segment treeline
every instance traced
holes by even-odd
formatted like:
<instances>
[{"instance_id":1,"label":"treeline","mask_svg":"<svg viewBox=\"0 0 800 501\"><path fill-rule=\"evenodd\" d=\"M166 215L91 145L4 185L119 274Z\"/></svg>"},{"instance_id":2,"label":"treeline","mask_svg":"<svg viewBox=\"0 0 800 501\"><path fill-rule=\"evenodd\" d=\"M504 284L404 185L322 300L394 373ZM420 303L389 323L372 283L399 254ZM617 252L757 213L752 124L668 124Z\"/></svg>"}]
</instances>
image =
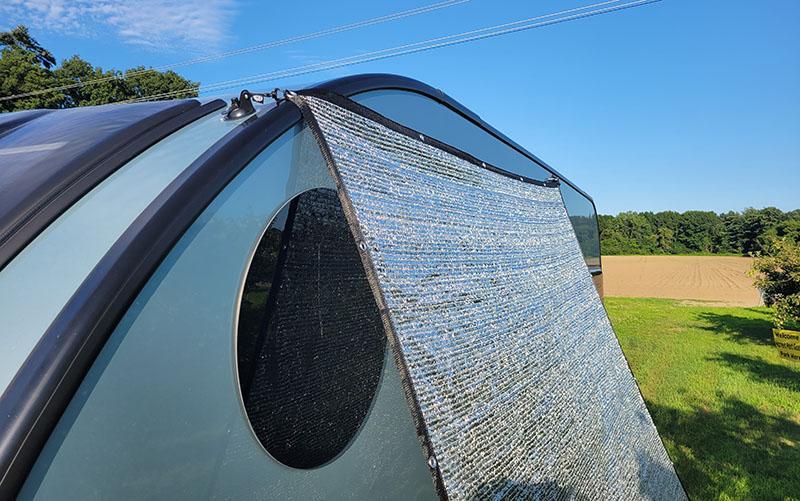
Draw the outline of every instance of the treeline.
<instances>
[{"instance_id":1,"label":"treeline","mask_svg":"<svg viewBox=\"0 0 800 501\"><path fill-rule=\"evenodd\" d=\"M79 106L108 104L122 101L146 98L150 96L171 93L166 97L172 99L195 97L200 83L187 80L173 71L159 71L139 66L122 71L97 67L76 55L64 60L58 65L54 55L38 43L25 26L19 26L9 31L0 33L0 97L22 96L12 100L0 101L0 112L15 111L38 108L70 108ZM37 93L44 89L58 89L51 92ZM94 82L88 85L81 85L89 81Z\"/></svg>"},{"instance_id":2,"label":"treeline","mask_svg":"<svg viewBox=\"0 0 800 501\"><path fill-rule=\"evenodd\" d=\"M785 212L773 207L761 209L748 208L742 212L728 212L720 214L708 211L689 211L681 213L672 211L658 212L623 212L616 216L600 215L599 220L602 255L654 254L735 254L747 255L764 250L773 237L788 237L800 243L800 210Z\"/></svg>"}]
</instances>

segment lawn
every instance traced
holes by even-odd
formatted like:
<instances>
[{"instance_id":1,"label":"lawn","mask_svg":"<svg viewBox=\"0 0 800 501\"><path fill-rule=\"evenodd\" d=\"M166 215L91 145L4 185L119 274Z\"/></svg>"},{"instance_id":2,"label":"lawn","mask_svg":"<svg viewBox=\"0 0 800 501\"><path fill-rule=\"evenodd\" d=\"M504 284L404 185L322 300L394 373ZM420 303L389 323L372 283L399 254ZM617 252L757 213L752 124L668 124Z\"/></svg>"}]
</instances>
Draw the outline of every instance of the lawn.
<instances>
[{"instance_id":1,"label":"lawn","mask_svg":"<svg viewBox=\"0 0 800 501\"><path fill-rule=\"evenodd\" d=\"M694 499L800 499L800 364L782 359L773 345L768 310L763 308L688 306L673 300L608 297L604 300L612 322L658 429L688 494Z\"/></svg>"}]
</instances>

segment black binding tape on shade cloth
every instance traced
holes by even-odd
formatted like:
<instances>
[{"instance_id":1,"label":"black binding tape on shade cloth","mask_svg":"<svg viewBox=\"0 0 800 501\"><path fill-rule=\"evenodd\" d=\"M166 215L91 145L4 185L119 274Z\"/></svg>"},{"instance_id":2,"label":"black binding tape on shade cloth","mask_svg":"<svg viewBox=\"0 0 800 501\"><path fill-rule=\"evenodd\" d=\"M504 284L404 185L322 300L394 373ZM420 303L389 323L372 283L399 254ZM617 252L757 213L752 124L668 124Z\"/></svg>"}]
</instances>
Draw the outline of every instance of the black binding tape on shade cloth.
<instances>
[{"instance_id":1,"label":"black binding tape on shade cloth","mask_svg":"<svg viewBox=\"0 0 800 501\"><path fill-rule=\"evenodd\" d=\"M555 182L522 178L392 121L339 95L308 92L286 96L299 107L315 136L335 180L345 216L354 235L395 356L423 450L439 494L442 499L529 498L631 498L680 499L686 496L658 435L593 284Z\"/></svg>"},{"instance_id":2,"label":"black binding tape on shade cloth","mask_svg":"<svg viewBox=\"0 0 800 501\"><path fill-rule=\"evenodd\" d=\"M317 141L336 184L342 208L349 226L357 243L360 255L381 316L382 323L392 346L392 352L401 376L401 383L406 400L409 405L417 434L421 444L424 457L428 458L429 464L436 459L424 421L419 411L416 394L408 376L409 371L401 354L401 350L395 345L397 341L385 299L378 284L378 278L375 273L351 200L347 195L347 189L339 175L334 158L314 113L303 98L294 97L287 98L299 107L305 120ZM368 113L374 117L392 124L400 132L411 137L415 132L387 119L367 108L337 94L324 93L325 97L346 106L351 105L363 113ZM436 489L440 499L447 499L447 494L438 468L431 468L431 472ZM314 95L318 93L308 92L302 96Z\"/></svg>"}]
</instances>

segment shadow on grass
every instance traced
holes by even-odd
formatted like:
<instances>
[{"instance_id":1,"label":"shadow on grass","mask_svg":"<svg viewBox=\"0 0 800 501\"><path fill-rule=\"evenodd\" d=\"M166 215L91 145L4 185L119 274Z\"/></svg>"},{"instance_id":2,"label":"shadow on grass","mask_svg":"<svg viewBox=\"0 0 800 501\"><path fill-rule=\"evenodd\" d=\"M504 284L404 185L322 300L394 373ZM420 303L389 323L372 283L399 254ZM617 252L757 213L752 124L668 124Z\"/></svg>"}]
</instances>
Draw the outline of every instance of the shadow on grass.
<instances>
[{"instance_id":1,"label":"shadow on grass","mask_svg":"<svg viewBox=\"0 0 800 501\"><path fill-rule=\"evenodd\" d=\"M722 353L714 357L711 357L707 360L719 362L735 370L747 372L754 381L770 383L792 391L800 393L800 371L784 365L776 364L757 358L749 357L731 353Z\"/></svg>"},{"instance_id":2,"label":"shadow on grass","mask_svg":"<svg viewBox=\"0 0 800 501\"><path fill-rule=\"evenodd\" d=\"M746 311L763 315L768 315L770 311L768 307L762 306L759 306L755 307L747 307L741 308Z\"/></svg>"},{"instance_id":3,"label":"shadow on grass","mask_svg":"<svg viewBox=\"0 0 800 501\"><path fill-rule=\"evenodd\" d=\"M728 314L722 314L706 311L697 314L697 319L707 324L700 327L701 329L726 335L730 340L741 343L772 344L772 325L765 312L759 312L764 314L764 318L752 318L744 317Z\"/></svg>"},{"instance_id":4,"label":"shadow on grass","mask_svg":"<svg viewBox=\"0 0 800 501\"><path fill-rule=\"evenodd\" d=\"M685 411L659 405L648 400L647 405L662 437L667 444L670 455L689 495L695 499L717 498L723 493L734 498L767 499L783 499L800 493L800 425L788 419L764 414L753 406L734 398L722 398L722 407L716 410L696 409Z\"/></svg>"}]
</instances>

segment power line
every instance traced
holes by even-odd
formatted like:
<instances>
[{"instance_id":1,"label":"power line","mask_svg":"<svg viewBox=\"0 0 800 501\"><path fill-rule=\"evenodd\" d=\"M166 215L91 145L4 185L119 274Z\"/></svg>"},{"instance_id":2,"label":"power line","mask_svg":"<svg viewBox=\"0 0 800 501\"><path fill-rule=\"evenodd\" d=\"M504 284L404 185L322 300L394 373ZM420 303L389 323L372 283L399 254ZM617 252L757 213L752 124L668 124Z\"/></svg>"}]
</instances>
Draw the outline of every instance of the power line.
<instances>
[{"instance_id":1,"label":"power line","mask_svg":"<svg viewBox=\"0 0 800 501\"><path fill-rule=\"evenodd\" d=\"M335 60L311 64L284 70L210 84L202 85L198 92L205 93L250 83L256 83L295 76L403 55L471 41L477 39L505 34L509 32L525 30L575 19L622 9L632 5L628 4L598 11L586 12L568 19L558 19L543 23L530 24L535 21L611 4L618 4L624 0L609 0L589 5L560 11L553 13L494 26L422 41ZM178 90L132 99L125 102L137 102L176 96L194 89L188 87ZM641 0L630 4L651 3L658 0Z\"/></svg>"},{"instance_id":2,"label":"power line","mask_svg":"<svg viewBox=\"0 0 800 501\"><path fill-rule=\"evenodd\" d=\"M307 34L295 36L223 52L146 69L128 72L122 75L109 76L23 93L4 97L0 97L0 101L6 101L61 91L114 80L122 80L145 73L170 69L219 60L234 56L265 50L294 43L310 40L383 23L434 11L469 2L471 0L447 0L441 2L396 13L338 26Z\"/></svg>"},{"instance_id":3,"label":"power line","mask_svg":"<svg viewBox=\"0 0 800 501\"><path fill-rule=\"evenodd\" d=\"M513 22L484 28L375 51L364 54L267 73L205 85L198 88L198 93L205 93L247 84L260 83L281 78L287 78L332 69L426 51L470 42L571 21L659 2L662 0L638 0L620 4L620 0L611 0L566 10ZM142 97L125 102L138 102L172 97L194 89L188 88ZM610 4L618 4L565 16L563 15ZM540 21L547 18L556 18L545 21Z\"/></svg>"}]
</instances>

